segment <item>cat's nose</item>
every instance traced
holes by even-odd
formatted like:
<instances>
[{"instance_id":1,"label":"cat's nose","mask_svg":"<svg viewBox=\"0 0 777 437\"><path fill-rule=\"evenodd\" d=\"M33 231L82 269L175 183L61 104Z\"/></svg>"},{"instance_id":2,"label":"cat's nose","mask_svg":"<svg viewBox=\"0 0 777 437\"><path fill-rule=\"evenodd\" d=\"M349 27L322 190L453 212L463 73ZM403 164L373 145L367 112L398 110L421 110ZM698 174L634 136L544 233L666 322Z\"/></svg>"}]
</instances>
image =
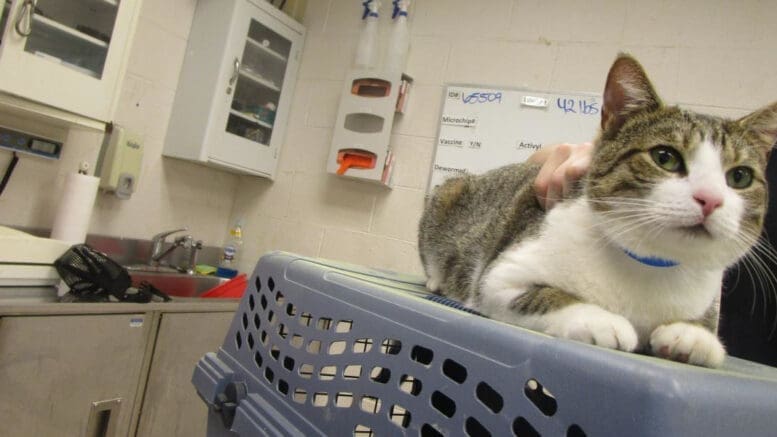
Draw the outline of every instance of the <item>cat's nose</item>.
<instances>
[{"instance_id":1,"label":"cat's nose","mask_svg":"<svg viewBox=\"0 0 777 437\"><path fill-rule=\"evenodd\" d=\"M701 206L703 215L706 218L711 214L719 207L723 204L723 199L721 195L717 193L707 190L699 190L694 193L693 197L696 202Z\"/></svg>"}]
</instances>

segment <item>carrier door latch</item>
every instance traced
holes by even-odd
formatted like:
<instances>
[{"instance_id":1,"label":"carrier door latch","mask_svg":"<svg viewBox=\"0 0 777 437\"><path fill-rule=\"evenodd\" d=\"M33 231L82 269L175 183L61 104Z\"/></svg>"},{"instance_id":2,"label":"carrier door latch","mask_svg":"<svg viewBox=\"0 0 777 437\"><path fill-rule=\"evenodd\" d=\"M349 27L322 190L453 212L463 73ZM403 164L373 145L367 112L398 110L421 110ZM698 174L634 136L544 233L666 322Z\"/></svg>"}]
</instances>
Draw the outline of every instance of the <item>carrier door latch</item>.
<instances>
[{"instance_id":1,"label":"carrier door latch","mask_svg":"<svg viewBox=\"0 0 777 437\"><path fill-rule=\"evenodd\" d=\"M235 416L237 408L241 400L247 396L247 390L246 385L242 382L230 382L225 387L224 391L216 396L215 403L213 407L214 411L219 413L223 424L226 429L231 429Z\"/></svg>"}]
</instances>

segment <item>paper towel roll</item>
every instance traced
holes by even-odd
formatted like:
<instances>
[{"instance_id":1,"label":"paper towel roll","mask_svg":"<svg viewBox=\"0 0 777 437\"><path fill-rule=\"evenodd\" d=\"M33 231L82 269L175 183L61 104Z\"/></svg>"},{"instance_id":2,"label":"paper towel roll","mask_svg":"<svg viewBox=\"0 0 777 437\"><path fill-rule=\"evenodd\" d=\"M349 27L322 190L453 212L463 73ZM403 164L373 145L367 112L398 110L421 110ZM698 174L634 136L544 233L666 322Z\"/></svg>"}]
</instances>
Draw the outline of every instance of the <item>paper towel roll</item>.
<instances>
[{"instance_id":1,"label":"paper towel roll","mask_svg":"<svg viewBox=\"0 0 777 437\"><path fill-rule=\"evenodd\" d=\"M59 204L52 229L51 238L65 241L76 244L85 242L95 201L100 179L97 177L76 173L68 175L65 181L64 191Z\"/></svg>"}]
</instances>

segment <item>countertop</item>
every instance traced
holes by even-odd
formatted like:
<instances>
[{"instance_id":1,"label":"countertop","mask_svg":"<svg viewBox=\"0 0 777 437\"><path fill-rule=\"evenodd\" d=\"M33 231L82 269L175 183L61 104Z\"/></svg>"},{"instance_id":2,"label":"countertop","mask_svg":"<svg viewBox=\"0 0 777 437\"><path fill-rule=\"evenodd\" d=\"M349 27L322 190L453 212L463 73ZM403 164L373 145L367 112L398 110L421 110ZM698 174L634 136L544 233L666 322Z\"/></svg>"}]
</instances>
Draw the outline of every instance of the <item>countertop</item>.
<instances>
[{"instance_id":1,"label":"countertop","mask_svg":"<svg viewBox=\"0 0 777 437\"><path fill-rule=\"evenodd\" d=\"M141 313L154 311L161 312L235 312L241 299L228 299L220 298L214 299L174 297L172 302L154 302L145 304L133 303L65 303L52 302L40 303L21 302L17 303L0 301L0 316L59 315L86 314L114 314Z\"/></svg>"}]
</instances>

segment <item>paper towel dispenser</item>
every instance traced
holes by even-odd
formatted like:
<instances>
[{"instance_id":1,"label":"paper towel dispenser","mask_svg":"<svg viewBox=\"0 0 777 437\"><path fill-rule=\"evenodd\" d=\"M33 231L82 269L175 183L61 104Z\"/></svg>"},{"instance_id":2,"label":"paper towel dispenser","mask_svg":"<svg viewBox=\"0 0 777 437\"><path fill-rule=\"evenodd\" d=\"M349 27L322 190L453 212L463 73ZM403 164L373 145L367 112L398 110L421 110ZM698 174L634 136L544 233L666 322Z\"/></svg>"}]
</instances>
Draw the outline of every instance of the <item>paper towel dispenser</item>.
<instances>
[{"instance_id":1,"label":"paper towel dispenser","mask_svg":"<svg viewBox=\"0 0 777 437\"><path fill-rule=\"evenodd\" d=\"M101 178L99 186L101 190L115 193L118 198L127 199L135 192L142 164L143 149L142 138L138 135L130 132L120 126L114 124L108 126L102 148L98 157L95 174Z\"/></svg>"}]
</instances>

